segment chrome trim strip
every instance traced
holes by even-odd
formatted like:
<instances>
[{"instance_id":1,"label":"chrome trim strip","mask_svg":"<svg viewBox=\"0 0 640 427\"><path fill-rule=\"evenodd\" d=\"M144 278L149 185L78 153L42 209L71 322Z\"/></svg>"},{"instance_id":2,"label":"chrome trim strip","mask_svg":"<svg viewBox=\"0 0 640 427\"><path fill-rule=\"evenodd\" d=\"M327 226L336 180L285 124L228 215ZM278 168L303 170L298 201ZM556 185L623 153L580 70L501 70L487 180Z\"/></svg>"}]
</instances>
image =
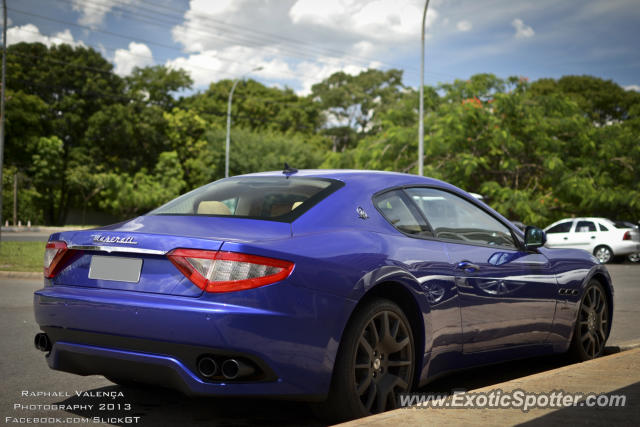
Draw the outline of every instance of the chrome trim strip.
<instances>
[{"instance_id":1,"label":"chrome trim strip","mask_svg":"<svg viewBox=\"0 0 640 427\"><path fill-rule=\"evenodd\" d=\"M85 245L70 245L67 249L80 250L85 250L105 252L112 253L110 252L131 253L147 254L158 255L164 255L168 252L165 251L149 249L126 247L104 246L97 245L95 246Z\"/></svg>"}]
</instances>

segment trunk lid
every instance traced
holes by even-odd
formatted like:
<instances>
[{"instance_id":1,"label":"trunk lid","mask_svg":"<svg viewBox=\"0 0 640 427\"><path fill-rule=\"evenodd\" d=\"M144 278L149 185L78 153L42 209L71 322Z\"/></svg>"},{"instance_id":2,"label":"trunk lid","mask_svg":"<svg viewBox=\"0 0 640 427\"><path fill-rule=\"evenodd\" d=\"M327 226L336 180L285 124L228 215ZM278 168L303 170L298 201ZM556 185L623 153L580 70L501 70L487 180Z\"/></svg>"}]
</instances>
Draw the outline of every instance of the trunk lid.
<instances>
[{"instance_id":1,"label":"trunk lid","mask_svg":"<svg viewBox=\"0 0 640 427\"><path fill-rule=\"evenodd\" d=\"M203 291L182 274L165 255L173 249L184 248L217 251L225 241L242 242L251 242L289 238L291 234L290 224L280 222L237 218L182 216L157 216L149 215L114 225L95 229L57 233L50 235L49 241L64 241L72 252L69 264L52 279L52 284L57 285L112 289L195 297L201 295Z\"/></svg>"}]
</instances>

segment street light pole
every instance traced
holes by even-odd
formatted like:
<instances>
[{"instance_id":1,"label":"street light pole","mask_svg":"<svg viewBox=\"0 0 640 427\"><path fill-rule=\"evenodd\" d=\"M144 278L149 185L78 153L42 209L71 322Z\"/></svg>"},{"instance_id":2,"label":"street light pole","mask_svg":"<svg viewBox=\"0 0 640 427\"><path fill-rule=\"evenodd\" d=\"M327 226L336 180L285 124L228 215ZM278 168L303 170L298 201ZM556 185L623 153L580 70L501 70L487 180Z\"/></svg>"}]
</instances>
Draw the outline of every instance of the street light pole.
<instances>
[{"instance_id":1,"label":"street light pole","mask_svg":"<svg viewBox=\"0 0 640 427\"><path fill-rule=\"evenodd\" d=\"M424 98L424 66L425 44L425 37L426 17L429 0L426 0L422 19L421 42L421 65L420 69L419 108L419 130L418 153L418 166L419 170L418 172L419 176L424 176Z\"/></svg>"},{"instance_id":2,"label":"street light pole","mask_svg":"<svg viewBox=\"0 0 640 427\"><path fill-rule=\"evenodd\" d=\"M230 141L231 113L231 111L233 94L238 83L243 79L245 75L253 72L262 70L264 67L256 67L235 80L230 91L228 99L227 121L226 130L226 136L225 159L225 178L229 177Z\"/></svg>"},{"instance_id":3,"label":"street light pole","mask_svg":"<svg viewBox=\"0 0 640 427\"><path fill-rule=\"evenodd\" d=\"M5 76L6 68L6 57L7 35L7 11L6 0L3 0L3 46L1 78L0 109L0 243L1 241L2 211L2 198L3 164L4 138L5 108L5 90L6 80Z\"/></svg>"}]
</instances>

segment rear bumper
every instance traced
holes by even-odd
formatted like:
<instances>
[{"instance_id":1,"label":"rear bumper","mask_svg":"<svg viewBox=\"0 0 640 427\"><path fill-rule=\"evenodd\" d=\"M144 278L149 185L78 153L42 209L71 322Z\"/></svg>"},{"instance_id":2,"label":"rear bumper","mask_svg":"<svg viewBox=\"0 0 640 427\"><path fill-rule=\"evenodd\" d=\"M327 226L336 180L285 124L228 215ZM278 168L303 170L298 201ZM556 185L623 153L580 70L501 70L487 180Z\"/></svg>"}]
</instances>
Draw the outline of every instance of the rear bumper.
<instances>
[{"instance_id":1,"label":"rear bumper","mask_svg":"<svg viewBox=\"0 0 640 427\"><path fill-rule=\"evenodd\" d=\"M624 241L615 246L617 247L611 249L613 249L615 255L626 255L640 252L640 243L636 241Z\"/></svg>"},{"instance_id":2,"label":"rear bumper","mask_svg":"<svg viewBox=\"0 0 640 427\"><path fill-rule=\"evenodd\" d=\"M296 397L309 400L321 400L328 392L336 353L342 330L353 305L350 301L281 283L253 290L242 298L237 295L207 295L199 299L132 292L62 286L45 287L34 294L34 307L37 324L51 337L53 345L46 362L53 369L84 375L97 374L170 387L191 395L203 395ZM245 358L259 368L260 375L245 381L230 381L202 378L196 367L198 358L202 354ZM254 306L233 304L243 300ZM256 308L258 304L269 309Z\"/></svg>"}]
</instances>

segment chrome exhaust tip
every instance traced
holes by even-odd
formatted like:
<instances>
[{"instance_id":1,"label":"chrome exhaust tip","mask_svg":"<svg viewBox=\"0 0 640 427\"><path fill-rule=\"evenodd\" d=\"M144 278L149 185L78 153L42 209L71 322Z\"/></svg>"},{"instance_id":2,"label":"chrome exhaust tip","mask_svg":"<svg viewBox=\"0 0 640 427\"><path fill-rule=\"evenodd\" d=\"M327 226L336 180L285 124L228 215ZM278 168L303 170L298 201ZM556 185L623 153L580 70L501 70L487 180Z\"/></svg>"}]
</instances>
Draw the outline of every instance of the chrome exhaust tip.
<instances>
[{"instance_id":1,"label":"chrome exhaust tip","mask_svg":"<svg viewBox=\"0 0 640 427\"><path fill-rule=\"evenodd\" d=\"M47 334L45 333L38 333L37 335L36 333L34 340L34 344L36 348L37 349L43 352L48 352L52 349L52 344Z\"/></svg>"},{"instance_id":2,"label":"chrome exhaust tip","mask_svg":"<svg viewBox=\"0 0 640 427\"><path fill-rule=\"evenodd\" d=\"M202 377L209 378L215 376L218 371L218 366L215 360L210 357L206 356L200 358L197 364L198 371Z\"/></svg>"},{"instance_id":3,"label":"chrome exhaust tip","mask_svg":"<svg viewBox=\"0 0 640 427\"><path fill-rule=\"evenodd\" d=\"M254 373L255 369L251 366L239 360L235 359L228 359L223 362L221 369L223 375L225 379L232 380L239 378L248 376Z\"/></svg>"}]
</instances>

